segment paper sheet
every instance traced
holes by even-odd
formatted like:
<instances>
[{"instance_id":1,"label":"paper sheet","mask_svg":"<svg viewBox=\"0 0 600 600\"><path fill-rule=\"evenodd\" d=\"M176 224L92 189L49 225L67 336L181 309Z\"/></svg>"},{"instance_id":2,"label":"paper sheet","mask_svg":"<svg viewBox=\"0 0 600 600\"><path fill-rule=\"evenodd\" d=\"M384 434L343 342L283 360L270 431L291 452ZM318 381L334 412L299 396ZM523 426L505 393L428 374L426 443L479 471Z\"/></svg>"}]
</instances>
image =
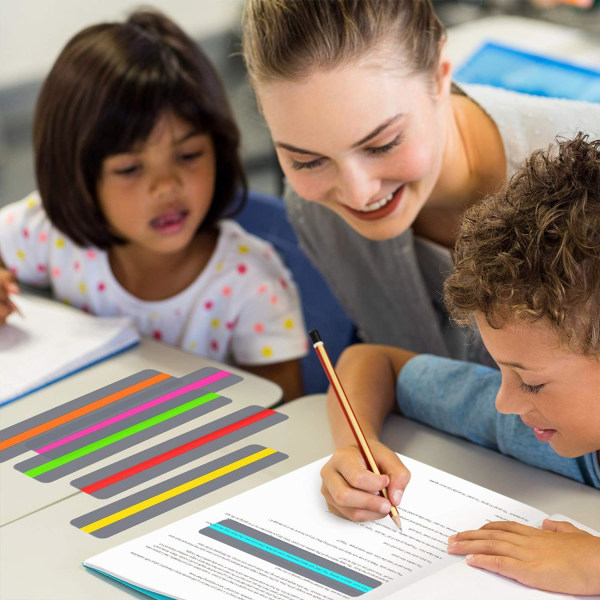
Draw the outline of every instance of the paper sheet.
<instances>
[{"instance_id":1,"label":"paper sheet","mask_svg":"<svg viewBox=\"0 0 600 600\"><path fill-rule=\"evenodd\" d=\"M189 600L205 597L212 599L267 600L333 599L359 597L370 591L368 598L392 598L399 589L398 598L429 598L429 590L437 590L439 598L459 576L462 598L480 597L483 581L487 598L506 597L507 590L516 598L550 596L505 579L467 567L462 558L446 554L447 537L460 530L476 528L488 521L513 520L534 525L546 516L543 512L408 458L401 457L413 475L399 510L404 529L400 533L389 518L369 523L350 523L327 512L325 503L319 493L321 460L164 528L100 554L83 564L115 577L176 599Z\"/></svg>"},{"instance_id":2,"label":"paper sheet","mask_svg":"<svg viewBox=\"0 0 600 600\"><path fill-rule=\"evenodd\" d=\"M126 317L95 317L78 310L62 305L56 301L30 295L19 295L13 298L23 315L13 314L0 329L0 405L13 400L139 342L139 335Z\"/></svg>"}]
</instances>

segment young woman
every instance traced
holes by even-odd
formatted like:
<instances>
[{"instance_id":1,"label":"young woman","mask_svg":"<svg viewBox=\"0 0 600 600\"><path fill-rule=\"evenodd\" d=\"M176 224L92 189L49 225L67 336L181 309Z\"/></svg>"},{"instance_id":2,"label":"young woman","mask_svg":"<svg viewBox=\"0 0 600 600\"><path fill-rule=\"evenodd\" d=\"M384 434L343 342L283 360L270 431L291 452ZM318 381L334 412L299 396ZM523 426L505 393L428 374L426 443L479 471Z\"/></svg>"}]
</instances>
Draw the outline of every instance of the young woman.
<instances>
[{"instance_id":1,"label":"young woman","mask_svg":"<svg viewBox=\"0 0 600 600\"><path fill-rule=\"evenodd\" d=\"M600 105L523 95L484 86L453 86L451 65L445 54L445 31L428 0L331 0L326 2L246 0L243 21L243 51L257 100L268 125L288 184L287 204L289 216L306 252L326 277L332 289L356 323L362 340L492 364L479 340L451 325L441 300L443 281L452 268L450 253L462 212L487 194L496 191L533 149L547 146L558 135L572 137L579 131L600 134Z\"/></svg>"}]
</instances>

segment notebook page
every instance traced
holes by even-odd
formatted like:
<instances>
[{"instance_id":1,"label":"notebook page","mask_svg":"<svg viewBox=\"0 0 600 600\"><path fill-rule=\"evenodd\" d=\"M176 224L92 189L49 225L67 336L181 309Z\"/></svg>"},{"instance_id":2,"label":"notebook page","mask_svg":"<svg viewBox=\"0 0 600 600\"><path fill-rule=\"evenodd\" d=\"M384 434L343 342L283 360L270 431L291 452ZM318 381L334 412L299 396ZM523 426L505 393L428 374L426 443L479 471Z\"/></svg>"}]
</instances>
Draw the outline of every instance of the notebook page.
<instances>
[{"instance_id":1,"label":"notebook page","mask_svg":"<svg viewBox=\"0 0 600 600\"><path fill-rule=\"evenodd\" d=\"M19 295L13 298L23 315L13 313L0 329L0 404L6 403L139 342L139 334L126 317L96 317L79 310L63 305L56 301L31 295Z\"/></svg>"}]
</instances>

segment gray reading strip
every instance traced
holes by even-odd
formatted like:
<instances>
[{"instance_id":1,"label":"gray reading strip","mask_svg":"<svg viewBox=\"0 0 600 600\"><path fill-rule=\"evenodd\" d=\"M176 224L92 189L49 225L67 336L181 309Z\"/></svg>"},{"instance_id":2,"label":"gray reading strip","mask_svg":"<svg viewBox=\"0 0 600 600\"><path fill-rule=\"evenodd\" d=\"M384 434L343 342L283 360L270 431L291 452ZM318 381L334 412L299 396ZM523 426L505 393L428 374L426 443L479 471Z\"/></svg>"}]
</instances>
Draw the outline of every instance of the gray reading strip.
<instances>
[{"instance_id":1,"label":"gray reading strip","mask_svg":"<svg viewBox=\"0 0 600 600\"><path fill-rule=\"evenodd\" d=\"M143 390L112 405L89 414L65 426L38 437L29 445L32 449L37 450L80 432L87 433L70 442L42 452L49 459L63 455L109 435L126 427L142 421L175 406L179 405L209 392L216 392L240 381L241 377L229 373L217 368L209 367L204 368L180 378L171 378L146 390ZM225 376L213 382L208 382L200 388L178 395L167 401L159 403L132 416L91 432L87 432L98 424L127 413L129 411L168 394L172 394L194 383L213 376L218 373L227 373Z\"/></svg>"},{"instance_id":2,"label":"gray reading strip","mask_svg":"<svg viewBox=\"0 0 600 600\"><path fill-rule=\"evenodd\" d=\"M181 466L238 441L287 419L286 415L258 406L249 406L150 448L71 481L71 485L97 498L108 498L141 484Z\"/></svg>"},{"instance_id":3,"label":"gray reading strip","mask_svg":"<svg viewBox=\"0 0 600 600\"><path fill-rule=\"evenodd\" d=\"M89 446L100 445L97 449L87 452L85 446L70 453L51 459L43 455L38 455L15 465L16 469L42 482L51 482L105 458L185 423L193 419L231 403L230 399L219 396L204 403L131 434L127 432L126 426L122 425L121 430L112 434L117 436L123 432L126 436L101 446L103 440L99 440ZM196 396L202 398L204 389L200 389ZM171 407L174 411L185 406L186 405ZM143 422L132 426L143 427ZM161 414L154 417L160 418ZM63 464L58 464L63 460Z\"/></svg>"},{"instance_id":4,"label":"gray reading strip","mask_svg":"<svg viewBox=\"0 0 600 600\"><path fill-rule=\"evenodd\" d=\"M30 441L40 436L34 432L39 427L105 397L158 375L159 371L147 369L96 390L34 416L4 429L0 430L0 463L5 461L29 450ZM114 404L120 404L121 400ZM22 437L22 441L17 440Z\"/></svg>"},{"instance_id":5,"label":"gray reading strip","mask_svg":"<svg viewBox=\"0 0 600 600\"><path fill-rule=\"evenodd\" d=\"M226 519L202 529L199 533L292 572L352 597L357 597L381 585L381 582L308 551L231 519Z\"/></svg>"},{"instance_id":6,"label":"gray reading strip","mask_svg":"<svg viewBox=\"0 0 600 600\"><path fill-rule=\"evenodd\" d=\"M106 538L188 502L196 499L256 472L260 471L287 458L283 453L257 445L250 445L196 468L150 487L72 520L71 524L99 538Z\"/></svg>"}]
</instances>

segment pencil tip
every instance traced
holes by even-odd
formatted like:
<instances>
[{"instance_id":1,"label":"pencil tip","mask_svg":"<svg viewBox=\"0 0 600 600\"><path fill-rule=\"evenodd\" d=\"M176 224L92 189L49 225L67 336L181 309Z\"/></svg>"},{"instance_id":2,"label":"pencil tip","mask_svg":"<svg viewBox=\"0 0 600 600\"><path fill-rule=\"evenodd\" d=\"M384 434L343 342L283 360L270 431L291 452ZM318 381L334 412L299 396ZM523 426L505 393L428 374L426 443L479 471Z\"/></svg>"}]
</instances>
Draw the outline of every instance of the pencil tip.
<instances>
[{"instance_id":1,"label":"pencil tip","mask_svg":"<svg viewBox=\"0 0 600 600\"><path fill-rule=\"evenodd\" d=\"M402 527L401 522L399 516L393 515L391 518L397 526L400 531L402 531Z\"/></svg>"}]
</instances>

